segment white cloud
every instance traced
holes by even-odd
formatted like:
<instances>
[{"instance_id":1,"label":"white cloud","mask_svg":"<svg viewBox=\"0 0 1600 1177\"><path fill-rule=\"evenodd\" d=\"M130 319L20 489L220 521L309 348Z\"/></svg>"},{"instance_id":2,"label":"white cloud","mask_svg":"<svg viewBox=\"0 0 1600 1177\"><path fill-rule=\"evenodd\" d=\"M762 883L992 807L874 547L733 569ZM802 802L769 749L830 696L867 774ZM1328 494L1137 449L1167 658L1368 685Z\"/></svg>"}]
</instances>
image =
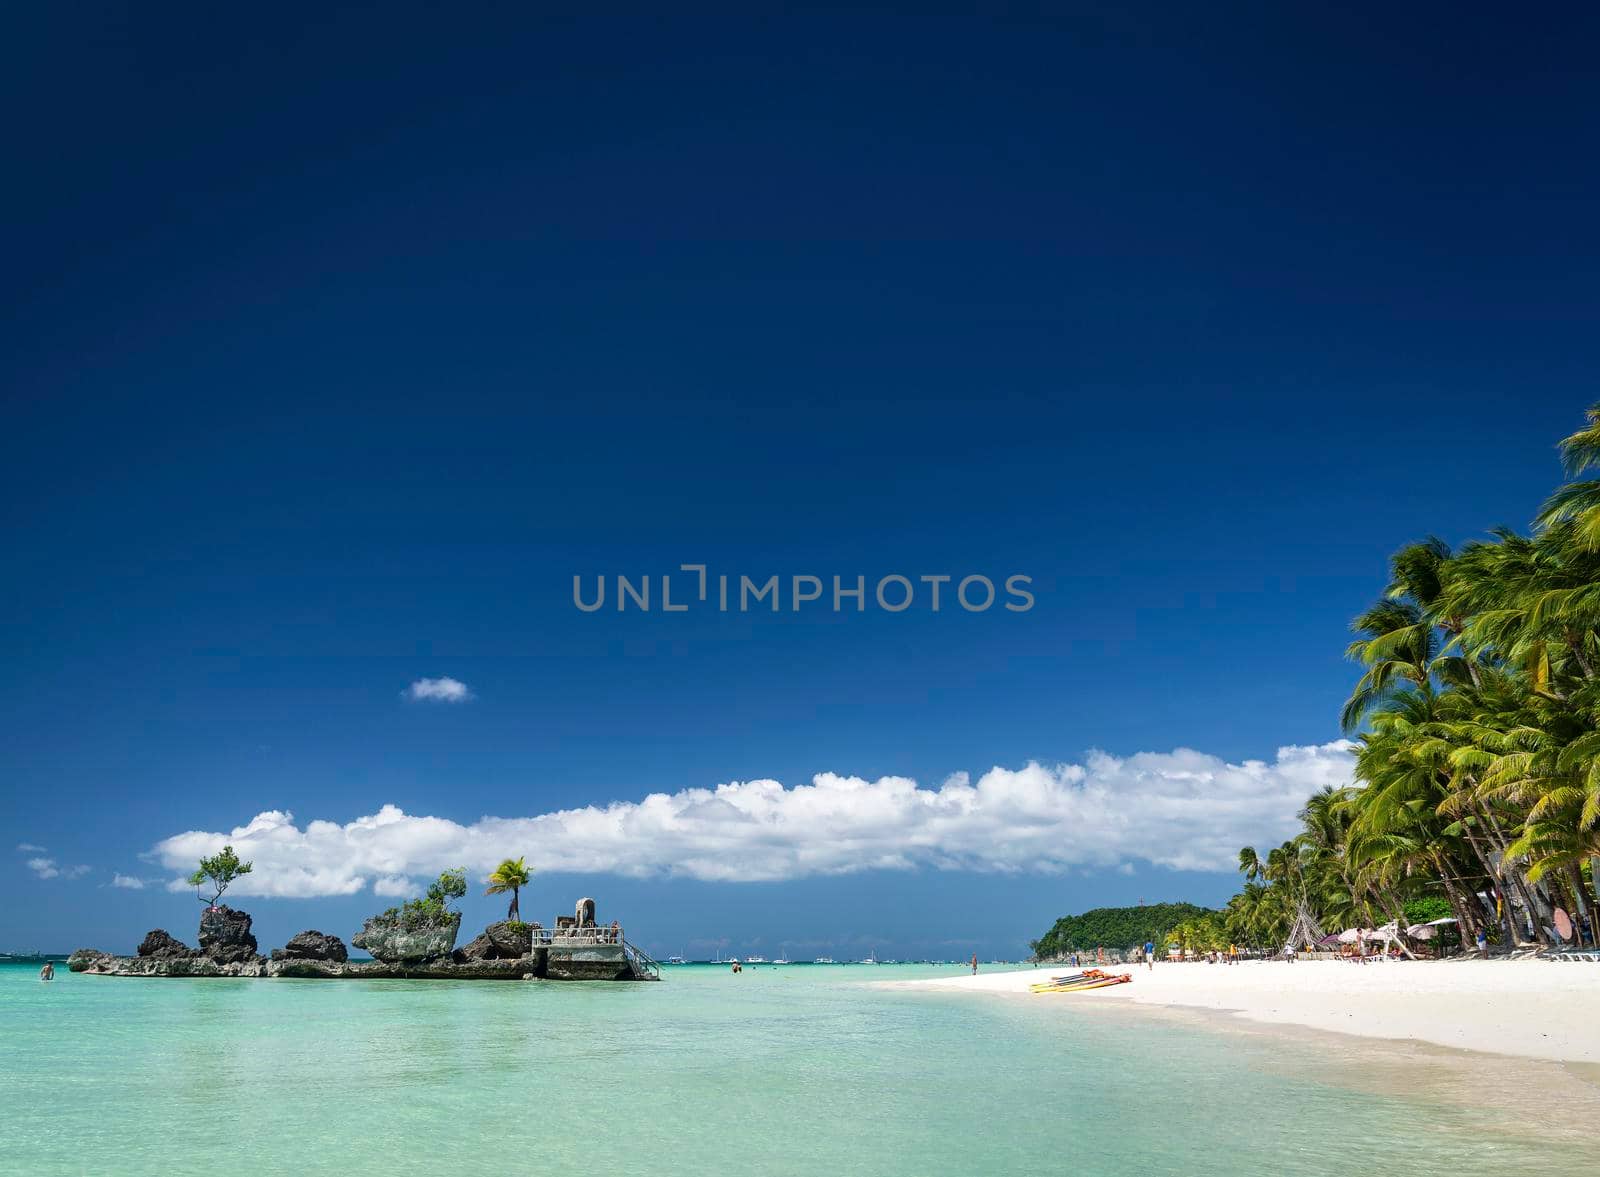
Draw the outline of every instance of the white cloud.
<instances>
[{"instance_id":1,"label":"white cloud","mask_svg":"<svg viewBox=\"0 0 1600 1177\"><path fill-rule=\"evenodd\" d=\"M137 877L127 876L116 872L110 885L117 888L140 890L146 886L146 880Z\"/></svg>"},{"instance_id":2,"label":"white cloud","mask_svg":"<svg viewBox=\"0 0 1600 1177\"><path fill-rule=\"evenodd\" d=\"M376 879L373 884L373 891L375 895L382 897L409 897L418 894L421 889L410 879L404 876L383 876Z\"/></svg>"},{"instance_id":3,"label":"white cloud","mask_svg":"<svg viewBox=\"0 0 1600 1177\"><path fill-rule=\"evenodd\" d=\"M26 860L26 866L41 879L63 878L76 879L91 872L93 868L87 865L76 865L68 867L60 867L55 857L47 856L45 847L23 841L16 846L19 853L36 855Z\"/></svg>"},{"instance_id":4,"label":"white cloud","mask_svg":"<svg viewBox=\"0 0 1600 1177\"><path fill-rule=\"evenodd\" d=\"M1056 873L1077 868L1112 868L1137 862L1181 870L1233 870L1241 844L1274 844L1297 828L1296 814L1312 791L1351 782L1352 744L1336 741L1326 745L1280 747L1275 760L1234 763L1188 749L1121 757L1094 751L1082 763L989 769L974 784L964 772L931 789L899 776L871 780L828 773L790 789L771 779L739 782L527 817L484 817L467 826L441 817L407 815L392 804L346 824L316 819L299 828L290 813L269 810L230 832L189 831L158 842L151 856L169 869L187 872L198 858L231 843L256 869L234 886L238 895L307 896L353 894L373 880L384 896L414 893L406 876L426 876L458 864L485 873L506 856L527 855L539 870L648 876L664 874L719 881L771 881L880 868Z\"/></svg>"},{"instance_id":5,"label":"white cloud","mask_svg":"<svg viewBox=\"0 0 1600 1177\"><path fill-rule=\"evenodd\" d=\"M423 678L412 682L402 696L411 701L458 703L469 701L473 696L466 684L449 677Z\"/></svg>"}]
</instances>

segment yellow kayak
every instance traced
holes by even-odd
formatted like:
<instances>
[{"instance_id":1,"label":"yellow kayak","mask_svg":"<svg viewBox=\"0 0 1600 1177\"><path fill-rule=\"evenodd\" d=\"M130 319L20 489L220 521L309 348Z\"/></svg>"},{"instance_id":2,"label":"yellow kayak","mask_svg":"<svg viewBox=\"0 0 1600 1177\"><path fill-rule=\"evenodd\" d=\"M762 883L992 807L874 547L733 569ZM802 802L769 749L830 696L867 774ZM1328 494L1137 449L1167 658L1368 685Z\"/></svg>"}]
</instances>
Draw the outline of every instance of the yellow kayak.
<instances>
[{"instance_id":1,"label":"yellow kayak","mask_svg":"<svg viewBox=\"0 0 1600 1177\"><path fill-rule=\"evenodd\" d=\"M1046 981L1030 985L1030 989L1035 992L1046 991L1053 991L1065 985L1074 984L1084 981L1101 978L1106 975L1099 969L1090 969L1078 973L1051 977Z\"/></svg>"},{"instance_id":2,"label":"yellow kayak","mask_svg":"<svg viewBox=\"0 0 1600 1177\"><path fill-rule=\"evenodd\" d=\"M1034 992L1043 993L1067 993L1098 989L1131 982L1133 978L1130 973L1120 975L1102 975L1098 977L1088 978L1059 985L1034 987Z\"/></svg>"}]
</instances>

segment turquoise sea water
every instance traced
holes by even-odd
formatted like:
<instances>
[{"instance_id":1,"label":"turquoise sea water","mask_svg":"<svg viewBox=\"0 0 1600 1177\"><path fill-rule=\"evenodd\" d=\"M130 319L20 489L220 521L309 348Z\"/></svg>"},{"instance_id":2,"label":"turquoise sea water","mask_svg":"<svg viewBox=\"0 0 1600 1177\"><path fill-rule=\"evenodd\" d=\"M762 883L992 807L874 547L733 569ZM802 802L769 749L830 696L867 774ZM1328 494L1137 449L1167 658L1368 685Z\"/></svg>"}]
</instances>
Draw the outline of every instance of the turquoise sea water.
<instances>
[{"instance_id":1,"label":"turquoise sea water","mask_svg":"<svg viewBox=\"0 0 1600 1177\"><path fill-rule=\"evenodd\" d=\"M953 974L952 968L811 966L667 968L665 982L651 985L130 979L59 974L53 985L37 982L37 966L0 966L0 1173L212 1174L233 1171L384 1175L485 1166L492 1172L587 1171L607 1165L660 1174L1036 1174L1069 1169L1118 1174L1322 1174L1352 1166L1416 1175L1577 1170L1572 1149L1487 1132L1473 1112L1413 1096L1366 1094L1318 1081L1314 1056L1286 1075L1282 1047L1268 1040L1133 1017L1074 1011L1060 998L1004 998L868 988L863 981Z\"/></svg>"}]
</instances>

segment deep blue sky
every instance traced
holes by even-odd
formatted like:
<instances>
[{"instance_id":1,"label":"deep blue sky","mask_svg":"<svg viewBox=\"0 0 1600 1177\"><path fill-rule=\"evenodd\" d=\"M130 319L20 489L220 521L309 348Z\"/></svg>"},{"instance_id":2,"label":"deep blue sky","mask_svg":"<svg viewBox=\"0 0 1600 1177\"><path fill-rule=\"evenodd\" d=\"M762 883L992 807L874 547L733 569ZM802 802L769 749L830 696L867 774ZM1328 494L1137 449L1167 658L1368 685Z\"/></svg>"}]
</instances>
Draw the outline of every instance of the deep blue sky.
<instances>
[{"instance_id":1,"label":"deep blue sky","mask_svg":"<svg viewBox=\"0 0 1600 1177\"><path fill-rule=\"evenodd\" d=\"M93 873L40 881L6 844L0 947L129 946L151 925L191 934L192 899L103 886L163 836L240 825L265 808L344 822L388 804L466 822L762 776L800 784L819 771L916 777L1187 746L1234 761L1335 737L1347 620L1380 586L1388 551L1430 531L1457 542L1500 522L1523 526L1559 474L1552 447L1595 395L1597 85L1592 14L1556 8L1533 19L1492 7L1074 6L929 13L573 12L390 6L343 12L81 5L10 11L0 92L8 108L0 528L0 830ZM665 952L703 936L740 945L853 941L918 955L949 939L1012 955L1060 912L1138 897L1221 900L1235 880L1146 869L1108 878L917 871L767 885L547 877L527 902L538 913L590 892ZM1039 602L1031 613L760 616L576 613L572 574L658 573L695 559L736 574L1029 573ZM315 925L348 934L374 900L253 900L264 941ZM403 705L406 683L438 674L470 683L470 705Z\"/></svg>"}]
</instances>

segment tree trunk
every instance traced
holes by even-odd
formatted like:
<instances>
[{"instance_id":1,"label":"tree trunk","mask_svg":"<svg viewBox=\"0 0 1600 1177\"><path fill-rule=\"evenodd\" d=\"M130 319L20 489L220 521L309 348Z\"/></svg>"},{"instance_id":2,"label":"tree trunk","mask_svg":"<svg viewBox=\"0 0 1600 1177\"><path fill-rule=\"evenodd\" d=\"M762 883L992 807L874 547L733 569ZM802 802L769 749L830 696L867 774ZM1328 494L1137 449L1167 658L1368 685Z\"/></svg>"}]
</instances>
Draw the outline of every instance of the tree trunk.
<instances>
[{"instance_id":1,"label":"tree trunk","mask_svg":"<svg viewBox=\"0 0 1600 1177\"><path fill-rule=\"evenodd\" d=\"M1540 905L1523 873L1506 853L1507 842L1495 816L1486 806L1482 809L1488 823L1487 831L1500 856L1501 868L1500 877L1510 876L1512 885L1516 890L1533 925L1533 939L1542 946L1550 947L1548 937L1544 930L1544 920Z\"/></svg>"},{"instance_id":2,"label":"tree trunk","mask_svg":"<svg viewBox=\"0 0 1600 1177\"><path fill-rule=\"evenodd\" d=\"M1572 912L1575 943L1581 946L1582 940L1581 929L1586 921L1584 918L1589 910L1585 897L1581 871L1575 864L1569 864L1566 868L1566 880L1575 904Z\"/></svg>"},{"instance_id":3,"label":"tree trunk","mask_svg":"<svg viewBox=\"0 0 1600 1177\"><path fill-rule=\"evenodd\" d=\"M1576 916L1582 918L1574 918L1574 934L1577 945L1581 947L1583 942L1583 928L1587 926L1592 943L1596 935L1596 926L1600 919L1600 905L1593 890L1585 883L1580 860L1569 864L1565 870L1577 905Z\"/></svg>"},{"instance_id":4,"label":"tree trunk","mask_svg":"<svg viewBox=\"0 0 1600 1177\"><path fill-rule=\"evenodd\" d=\"M1458 932L1463 947L1475 941L1478 924L1476 912L1464 901L1457 883L1451 876L1447 868L1441 862L1438 868L1449 902L1456 920Z\"/></svg>"},{"instance_id":5,"label":"tree trunk","mask_svg":"<svg viewBox=\"0 0 1600 1177\"><path fill-rule=\"evenodd\" d=\"M1467 841L1477 857L1486 875L1490 890L1498 898L1498 910L1497 917L1507 948L1514 948L1517 943L1517 938L1511 920L1510 903L1506 900L1499 873L1490 861L1480 845L1478 839L1469 828L1463 826Z\"/></svg>"},{"instance_id":6,"label":"tree trunk","mask_svg":"<svg viewBox=\"0 0 1600 1177\"><path fill-rule=\"evenodd\" d=\"M1566 641L1581 669L1585 679L1590 680L1594 679L1594 672L1590 662L1583 649L1583 639L1581 635L1575 635L1570 631L1565 635Z\"/></svg>"},{"instance_id":7,"label":"tree trunk","mask_svg":"<svg viewBox=\"0 0 1600 1177\"><path fill-rule=\"evenodd\" d=\"M1600 948L1600 859L1589 859L1589 944L1596 948ZM1573 867L1578 873L1578 880L1581 884L1584 877L1584 868L1579 864Z\"/></svg>"}]
</instances>

